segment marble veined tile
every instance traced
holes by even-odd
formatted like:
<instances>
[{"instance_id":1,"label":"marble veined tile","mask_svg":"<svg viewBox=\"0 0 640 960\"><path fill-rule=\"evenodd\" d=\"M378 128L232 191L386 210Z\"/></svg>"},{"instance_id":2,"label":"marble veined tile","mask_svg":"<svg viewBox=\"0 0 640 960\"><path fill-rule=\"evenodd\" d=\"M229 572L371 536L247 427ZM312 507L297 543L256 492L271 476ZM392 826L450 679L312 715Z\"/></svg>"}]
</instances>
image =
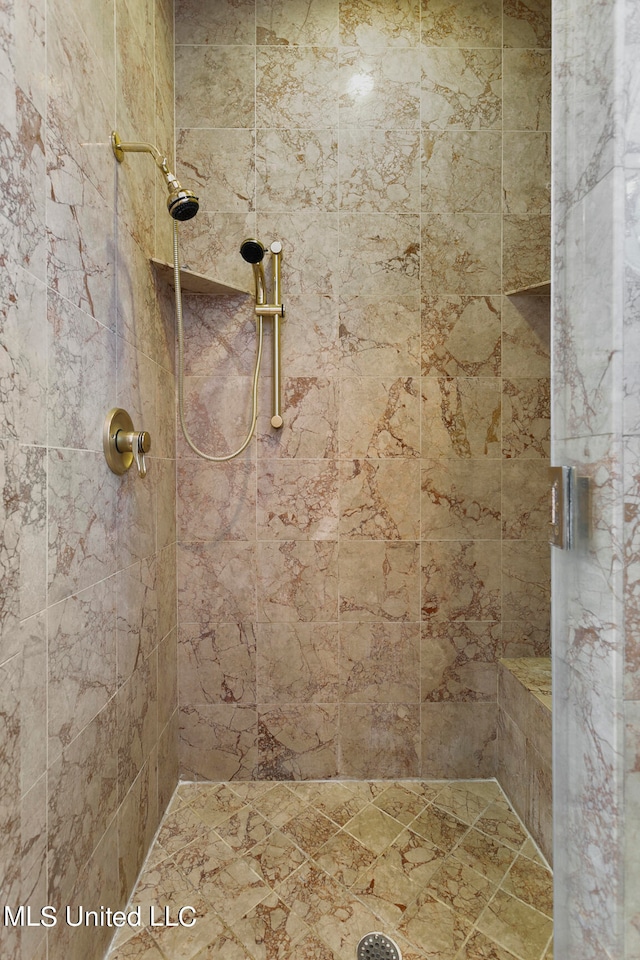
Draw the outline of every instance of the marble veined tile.
<instances>
[{"instance_id":1,"label":"marble veined tile","mask_svg":"<svg viewBox=\"0 0 640 960\"><path fill-rule=\"evenodd\" d=\"M420 131L355 129L340 132L339 174L340 186L340 209L367 212L401 211L412 212L419 206L420 176Z\"/></svg>"},{"instance_id":2,"label":"marble veined tile","mask_svg":"<svg viewBox=\"0 0 640 960\"><path fill-rule=\"evenodd\" d=\"M435 459L460 458L467 459L500 458L500 428L501 408L500 379L488 378L451 378L445 379L423 378L421 387L422 393L422 443L424 456Z\"/></svg>"},{"instance_id":3,"label":"marble veined tile","mask_svg":"<svg viewBox=\"0 0 640 960\"><path fill-rule=\"evenodd\" d=\"M176 176L198 195L201 211L224 212L249 211L253 209L255 176L254 155L255 136L253 131L246 129L228 129L223 132L218 129L183 129L178 132L176 147L177 161Z\"/></svg>"},{"instance_id":4,"label":"marble veined tile","mask_svg":"<svg viewBox=\"0 0 640 960\"><path fill-rule=\"evenodd\" d=\"M332 460L309 461L297 459L261 460L258 467L257 488L257 538L270 540L291 539L331 540L337 538L338 526L338 465Z\"/></svg>"},{"instance_id":5,"label":"marble veined tile","mask_svg":"<svg viewBox=\"0 0 640 960\"><path fill-rule=\"evenodd\" d=\"M338 203L338 143L336 129L257 129L256 135L256 207L258 211L279 211L323 209L329 211L336 211Z\"/></svg>"},{"instance_id":6,"label":"marble veined tile","mask_svg":"<svg viewBox=\"0 0 640 960\"><path fill-rule=\"evenodd\" d=\"M305 702L327 703L337 700L338 686L338 654L339 646L338 625L330 623L307 624L303 623L271 624L262 623L257 626L258 645L257 654L257 701L261 704L273 703L286 704Z\"/></svg>"},{"instance_id":7,"label":"marble veined tile","mask_svg":"<svg viewBox=\"0 0 640 960\"><path fill-rule=\"evenodd\" d=\"M435 213L455 213L459 212L482 213L499 212L501 205L501 155L502 143L501 132L492 130L424 130L422 134L421 210Z\"/></svg>"},{"instance_id":8,"label":"marble veined tile","mask_svg":"<svg viewBox=\"0 0 640 960\"><path fill-rule=\"evenodd\" d=\"M175 44L250 44L254 42L254 0L219 0L214 4L203 5L196 0L177 0L175 14Z\"/></svg>"},{"instance_id":9,"label":"marble veined tile","mask_svg":"<svg viewBox=\"0 0 640 960\"><path fill-rule=\"evenodd\" d=\"M419 0L399 0L390 7L382 7L374 3L363 3L358 0L340 0L340 43L345 46L358 46L364 49L375 49L381 47L416 47L419 41L420 7Z\"/></svg>"},{"instance_id":10,"label":"marble veined tile","mask_svg":"<svg viewBox=\"0 0 640 960\"><path fill-rule=\"evenodd\" d=\"M458 459L454 460L425 460L421 461L421 538L428 540L464 538L483 540L499 539L501 526L501 466L499 461Z\"/></svg>"},{"instance_id":11,"label":"marble veined tile","mask_svg":"<svg viewBox=\"0 0 640 960\"><path fill-rule=\"evenodd\" d=\"M334 46L338 43L339 0L260 0L255 4L256 26L256 40L259 45L319 45Z\"/></svg>"},{"instance_id":12,"label":"marble veined tile","mask_svg":"<svg viewBox=\"0 0 640 960\"><path fill-rule=\"evenodd\" d=\"M444 0L421 0L421 42L426 46L466 47L499 47L502 42L502 15L501 4L496 0L486 3L480 3L475 0L469 0L453 5Z\"/></svg>"},{"instance_id":13,"label":"marble veined tile","mask_svg":"<svg viewBox=\"0 0 640 960\"><path fill-rule=\"evenodd\" d=\"M501 266L501 219L498 214L450 213L444 214L423 214L421 233L421 284L423 295L492 295L499 294L502 289Z\"/></svg>"},{"instance_id":14,"label":"marble veined tile","mask_svg":"<svg viewBox=\"0 0 640 960\"><path fill-rule=\"evenodd\" d=\"M106 579L52 607L48 617L49 649L48 688L48 721L49 749L52 756L57 756L62 750L105 705L116 689L115 577Z\"/></svg>"},{"instance_id":15,"label":"marble veined tile","mask_svg":"<svg viewBox=\"0 0 640 960\"><path fill-rule=\"evenodd\" d=\"M461 129L499 129L502 124L502 51L498 48L473 48L427 47L422 50L421 120L423 128L434 130Z\"/></svg>"},{"instance_id":16,"label":"marble veined tile","mask_svg":"<svg viewBox=\"0 0 640 960\"><path fill-rule=\"evenodd\" d=\"M339 93L339 119L341 127L360 127L390 129L417 130L420 125L420 62L418 49L412 48L391 47L369 51L351 47L340 50ZM375 89L375 97L370 96Z\"/></svg>"},{"instance_id":17,"label":"marble veined tile","mask_svg":"<svg viewBox=\"0 0 640 960\"><path fill-rule=\"evenodd\" d=\"M420 347L420 308L418 296L411 296L392 298L382 296L374 298L364 295L360 296L342 297L339 307L339 331L342 373L363 376L417 376L420 371L419 355Z\"/></svg>"},{"instance_id":18,"label":"marble veined tile","mask_svg":"<svg viewBox=\"0 0 640 960\"><path fill-rule=\"evenodd\" d=\"M365 459L340 462L340 509L339 530L341 538L356 539L416 540L419 535L419 463L415 460L389 457L384 459Z\"/></svg>"},{"instance_id":19,"label":"marble veined tile","mask_svg":"<svg viewBox=\"0 0 640 960\"><path fill-rule=\"evenodd\" d=\"M362 458L415 457L419 455L420 427L420 408L419 383L416 378L400 378L392 380L369 377L345 378L341 382L340 405L340 452L342 456Z\"/></svg>"},{"instance_id":20,"label":"marble veined tile","mask_svg":"<svg viewBox=\"0 0 640 960\"><path fill-rule=\"evenodd\" d=\"M175 77L176 91L176 113L183 127L240 128L252 129L254 122L255 98L255 50L247 45L205 45L176 45ZM214 74L218 82L213 86L209 80Z\"/></svg>"},{"instance_id":21,"label":"marble veined tile","mask_svg":"<svg viewBox=\"0 0 640 960\"><path fill-rule=\"evenodd\" d=\"M506 0L503 7L503 42L505 47L522 48L544 48L551 46L551 5L550 0L526 0L526 3L521 3L516 0Z\"/></svg>"},{"instance_id":22,"label":"marble veined tile","mask_svg":"<svg viewBox=\"0 0 640 960\"><path fill-rule=\"evenodd\" d=\"M178 791L191 802L173 804L159 836L172 848L174 857L151 855L131 899L146 917L151 903L193 904L198 920L192 928L149 928L116 937L108 960L136 960L154 956L155 944L167 958L202 960L213 950L216 956L268 960L272 956L295 956L305 960L333 960L354 954L361 935L382 928L399 946L406 960L424 960L425 951L438 960L538 960L549 947L550 919L530 904L531 898L548 896L550 874L546 867L487 833L469 826L501 793L494 781L424 783L423 781L339 781L270 783L234 780L231 784L182 784ZM269 799L277 793L281 809L286 808L285 794L295 805L281 828L252 843L278 805ZM511 864L511 878L485 908ZM501 799L496 808L505 823L511 812ZM343 828L329 813L339 809L347 818ZM449 805L467 819L461 821L447 809ZM351 813L339 801L351 797ZM431 803L441 796L443 807ZM475 929L471 920L481 913Z\"/></svg>"},{"instance_id":23,"label":"marble veined tile","mask_svg":"<svg viewBox=\"0 0 640 960\"><path fill-rule=\"evenodd\" d=\"M336 127L338 120L338 61L336 48L322 46L278 46L258 47L256 57L256 123L259 128L319 128Z\"/></svg>"},{"instance_id":24,"label":"marble veined tile","mask_svg":"<svg viewBox=\"0 0 640 960\"><path fill-rule=\"evenodd\" d=\"M178 648L178 659L180 682L180 698L182 703L256 703L256 645L255 628L252 623L219 623L209 624L185 623L180 626Z\"/></svg>"},{"instance_id":25,"label":"marble veined tile","mask_svg":"<svg viewBox=\"0 0 640 960\"><path fill-rule=\"evenodd\" d=\"M420 649L419 627L418 623L342 623L340 629L339 693L340 701L345 703L364 702L416 702L419 698L419 671Z\"/></svg>"}]
</instances>

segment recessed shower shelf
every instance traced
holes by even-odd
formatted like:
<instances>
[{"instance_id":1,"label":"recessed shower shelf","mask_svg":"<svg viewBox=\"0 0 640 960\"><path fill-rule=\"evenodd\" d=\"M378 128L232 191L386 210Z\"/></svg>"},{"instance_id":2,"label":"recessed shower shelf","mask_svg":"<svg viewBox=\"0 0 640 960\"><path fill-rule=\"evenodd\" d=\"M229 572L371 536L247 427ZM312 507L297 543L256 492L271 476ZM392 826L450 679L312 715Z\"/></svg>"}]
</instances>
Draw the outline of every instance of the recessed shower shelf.
<instances>
[{"instance_id":1,"label":"recessed shower shelf","mask_svg":"<svg viewBox=\"0 0 640 960\"><path fill-rule=\"evenodd\" d=\"M215 296L232 296L240 294L249 295L249 290L219 281L187 269L180 268L181 287L185 293ZM174 280L174 265L151 257L151 263L161 278L173 286Z\"/></svg>"},{"instance_id":2,"label":"recessed shower shelf","mask_svg":"<svg viewBox=\"0 0 640 960\"><path fill-rule=\"evenodd\" d=\"M504 294L507 296L528 295L550 296L551 290L551 285L550 281L544 281L524 287L508 291Z\"/></svg>"}]
</instances>

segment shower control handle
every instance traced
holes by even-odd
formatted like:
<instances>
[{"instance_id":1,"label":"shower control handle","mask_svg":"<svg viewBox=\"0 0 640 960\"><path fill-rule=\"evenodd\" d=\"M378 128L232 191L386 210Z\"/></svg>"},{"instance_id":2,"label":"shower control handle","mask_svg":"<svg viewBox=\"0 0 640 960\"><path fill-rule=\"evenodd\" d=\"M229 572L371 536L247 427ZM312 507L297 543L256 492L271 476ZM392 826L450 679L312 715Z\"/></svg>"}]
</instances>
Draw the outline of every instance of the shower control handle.
<instances>
[{"instance_id":1,"label":"shower control handle","mask_svg":"<svg viewBox=\"0 0 640 960\"><path fill-rule=\"evenodd\" d=\"M150 434L146 431L137 432L133 431L128 432L121 430L116 434L115 442L116 448L120 453L124 453L128 452L132 453L140 478L146 477L147 469L145 459L145 453L149 452L151 445L151 441Z\"/></svg>"},{"instance_id":2,"label":"shower control handle","mask_svg":"<svg viewBox=\"0 0 640 960\"><path fill-rule=\"evenodd\" d=\"M147 431L134 431L133 423L128 413L121 408L112 408L105 419L103 431L103 448L108 465L114 473L121 475L128 471L135 461L140 478L145 478L147 472L147 466L145 458L151 447L151 437Z\"/></svg>"}]
</instances>

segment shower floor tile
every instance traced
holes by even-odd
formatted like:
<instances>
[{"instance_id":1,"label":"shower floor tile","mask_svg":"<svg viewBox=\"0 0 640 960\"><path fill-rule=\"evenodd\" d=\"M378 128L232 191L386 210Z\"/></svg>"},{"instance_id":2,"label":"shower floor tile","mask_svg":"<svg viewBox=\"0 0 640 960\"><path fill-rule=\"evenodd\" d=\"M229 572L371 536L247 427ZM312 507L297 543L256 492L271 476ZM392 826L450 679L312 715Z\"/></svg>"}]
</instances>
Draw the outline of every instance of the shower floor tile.
<instances>
[{"instance_id":1,"label":"shower floor tile","mask_svg":"<svg viewBox=\"0 0 640 960\"><path fill-rule=\"evenodd\" d=\"M404 781L183 783L178 786L132 896L128 910L140 907L141 926L121 928L115 938L107 960L355 960L358 941L367 933L380 931L396 941L405 960L545 960L552 955L552 874L495 781ZM197 918L193 926L179 925L180 908L193 907Z\"/></svg>"}]
</instances>

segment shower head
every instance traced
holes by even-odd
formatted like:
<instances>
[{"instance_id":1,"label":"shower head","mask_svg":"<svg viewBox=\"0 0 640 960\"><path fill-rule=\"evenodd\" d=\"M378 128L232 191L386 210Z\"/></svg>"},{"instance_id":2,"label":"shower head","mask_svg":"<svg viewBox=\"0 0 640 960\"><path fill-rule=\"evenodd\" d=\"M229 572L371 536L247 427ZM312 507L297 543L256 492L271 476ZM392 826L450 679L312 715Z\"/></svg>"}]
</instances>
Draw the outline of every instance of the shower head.
<instances>
[{"instance_id":1,"label":"shower head","mask_svg":"<svg viewBox=\"0 0 640 960\"><path fill-rule=\"evenodd\" d=\"M147 152L151 154L163 175L169 194L167 201L168 211L174 220L185 221L194 217L198 211L199 207L198 197L191 191L183 187L169 168L167 158L163 157L154 145L143 142L122 142L117 132L113 131L111 135L111 142L113 153L120 164L124 159L124 152Z\"/></svg>"},{"instance_id":2,"label":"shower head","mask_svg":"<svg viewBox=\"0 0 640 960\"><path fill-rule=\"evenodd\" d=\"M199 207L199 203L198 198L192 192L181 187L176 180L172 189L171 187L167 203L168 211L172 218L179 221L185 221L191 219L197 214Z\"/></svg>"},{"instance_id":3,"label":"shower head","mask_svg":"<svg viewBox=\"0 0 640 960\"><path fill-rule=\"evenodd\" d=\"M266 251L263 245L256 239L252 238L248 238L241 243L240 250L241 255L245 261L253 265L260 263L263 259Z\"/></svg>"},{"instance_id":4,"label":"shower head","mask_svg":"<svg viewBox=\"0 0 640 960\"><path fill-rule=\"evenodd\" d=\"M255 289L255 297L257 305L266 303L266 289L264 269L262 263L266 250L260 241L254 238L248 238L243 241L240 247L240 253L244 260L252 265L254 275Z\"/></svg>"}]
</instances>

